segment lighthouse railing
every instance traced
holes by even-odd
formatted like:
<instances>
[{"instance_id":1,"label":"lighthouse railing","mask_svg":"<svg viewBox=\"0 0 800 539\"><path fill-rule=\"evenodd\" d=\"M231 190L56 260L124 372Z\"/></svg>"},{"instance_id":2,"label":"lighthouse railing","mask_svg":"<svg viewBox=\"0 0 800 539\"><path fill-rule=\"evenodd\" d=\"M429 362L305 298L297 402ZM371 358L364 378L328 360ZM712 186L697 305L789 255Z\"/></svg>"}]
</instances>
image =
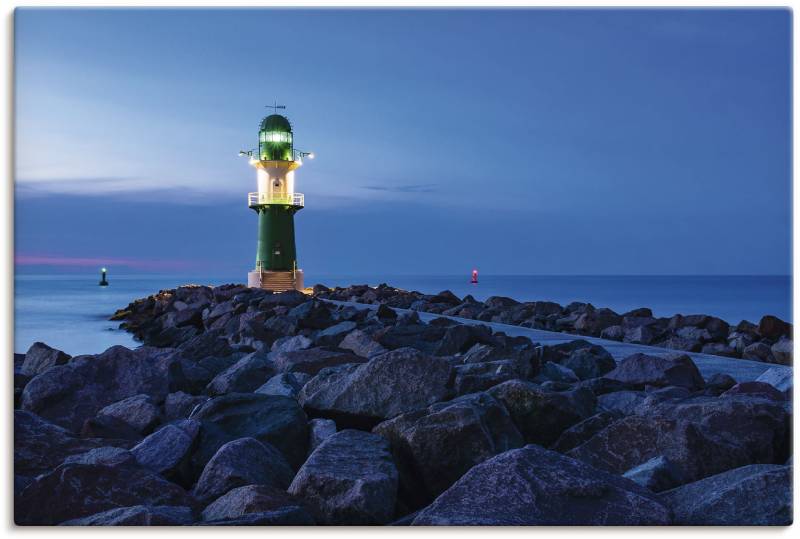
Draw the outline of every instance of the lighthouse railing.
<instances>
[{"instance_id":1,"label":"lighthouse railing","mask_svg":"<svg viewBox=\"0 0 800 539\"><path fill-rule=\"evenodd\" d=\"M248 194L248 207L270 204L299 206L304 207L304 196L302 193L284 194L274 194L266 192L252 192Z\"/></svg>"}]
</instances>

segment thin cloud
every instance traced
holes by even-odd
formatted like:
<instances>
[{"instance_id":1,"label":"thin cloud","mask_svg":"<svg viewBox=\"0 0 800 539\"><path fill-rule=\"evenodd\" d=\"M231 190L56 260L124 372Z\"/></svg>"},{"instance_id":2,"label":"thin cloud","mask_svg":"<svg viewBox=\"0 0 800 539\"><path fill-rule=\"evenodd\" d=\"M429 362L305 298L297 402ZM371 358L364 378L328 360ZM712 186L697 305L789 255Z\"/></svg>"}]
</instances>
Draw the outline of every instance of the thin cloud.
<instances>
[{"instance_id":1,"label":"thin cloud","mask_svg":"<svg viewBox=\"0 0 800 539\"><path fill-rule=\"evenodd\" d=\"M434 192L437 190L435 184L410 184L406 185L396 185L392 186L382 185L373 185L363 186L361 188L375 191L379 191L401 193L423 193Z\"/></svg>"},{"instance_id":2,"label":"thin cloud","mask_svg":"<svg viewBox=\"0 0 800 539\"><path fill-rule=\"evenodd\" d=\"M44 255L16 254L15 259L15 266L42 266L75 267L122 266L131 268L152 270L185 269L191 267L191 263L186 261L172 260L154 260L111 257L71 257Z\"/></svg>"}]
</instances>

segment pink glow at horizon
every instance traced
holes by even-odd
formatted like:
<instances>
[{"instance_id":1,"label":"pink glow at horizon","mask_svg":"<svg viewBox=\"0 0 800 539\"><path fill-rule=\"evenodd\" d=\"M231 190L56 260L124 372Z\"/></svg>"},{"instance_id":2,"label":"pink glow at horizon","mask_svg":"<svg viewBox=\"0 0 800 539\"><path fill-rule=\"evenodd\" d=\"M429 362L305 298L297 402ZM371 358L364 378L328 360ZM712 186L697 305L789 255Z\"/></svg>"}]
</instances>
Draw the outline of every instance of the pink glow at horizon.
<instances>
[{"instance_id":1,"label":"pink glow at horizon","mask_svg":"<svg viewBox=\"0 0 800 539\"><path fill-rule=\"evenodd\" d=\"M19 254L15 256L15 265L35 265L58 266L85 267L108 266L123 266L140 269L184 269L193 265L186 261L170 260L153 260L135 259L111 257L104 258L98 257L72 257L41 255Z\"/></svg>"}]
</instances>

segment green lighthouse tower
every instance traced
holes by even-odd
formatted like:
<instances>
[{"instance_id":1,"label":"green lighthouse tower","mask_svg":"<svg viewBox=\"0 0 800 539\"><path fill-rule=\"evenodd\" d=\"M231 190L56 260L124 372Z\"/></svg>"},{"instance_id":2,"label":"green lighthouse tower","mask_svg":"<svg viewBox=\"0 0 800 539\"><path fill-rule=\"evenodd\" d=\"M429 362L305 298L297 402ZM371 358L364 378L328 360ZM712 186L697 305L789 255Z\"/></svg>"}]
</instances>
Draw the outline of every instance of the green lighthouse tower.
<instances>
[{"instance_id":1,"label":"green lighthouse tower","mask_svg":"<svg viewBox=\"0 0 800 539\"><path fill-rule=\"evenodd\" d=\"M257 169L257 191L248 194L248 206L258 214L258 236L255 269L248 274L248 286L276 291L303 289L303 273L298 267L295 240L294 215L304 207L304 195L294 191L294 173L302 164L302 158L307 156L313 158L313 154L299 151L294 148L292 125L284 115L272 114L262 120L258 135L258 149L239 153L250 157L250 164ZM275 105L275 109L286 107Z\"/></svg>"}]
</instances>

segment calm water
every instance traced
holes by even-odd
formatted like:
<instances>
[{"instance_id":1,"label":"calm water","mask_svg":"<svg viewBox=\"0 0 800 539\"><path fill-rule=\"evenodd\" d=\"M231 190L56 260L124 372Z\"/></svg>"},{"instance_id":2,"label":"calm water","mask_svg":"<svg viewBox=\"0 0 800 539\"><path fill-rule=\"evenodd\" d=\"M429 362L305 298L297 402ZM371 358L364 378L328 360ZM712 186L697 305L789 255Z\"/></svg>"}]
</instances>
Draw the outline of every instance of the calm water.
<instances>
[{"instance_id":1,"label":"calm water","mask_svg":"<svg viewBox=\"0 0 800 539\"><path fill-rule=\"evenodd\" d=\"M787 276L499 276L481 275L479 285L469 284L469 276L385 276L381 277L306 275L307 285L319 282L332 286L387 283L405 289L433 293L448 289L461 297L469 293L481 301L492 295L510 296L522 301L549 300L564 304L574 301L586 301L621 312L643 306L652 308L656 316L699 313L716 315L732 323L745 319L756 322L766 313L791 321L791 278ZM110 276L111 286L99 288L97 275L75 276L17 275L15 281L15 352L24 352L34 341L41 341L72 354L96 353L118 343L130 347L137 345L128 334L117 329L118 323L107 320L116 309L126 306L134 299L187 283L218 284L243 281L242 276L205 278L170 275L144 275Z\"/></svg>"}]
</instances>

